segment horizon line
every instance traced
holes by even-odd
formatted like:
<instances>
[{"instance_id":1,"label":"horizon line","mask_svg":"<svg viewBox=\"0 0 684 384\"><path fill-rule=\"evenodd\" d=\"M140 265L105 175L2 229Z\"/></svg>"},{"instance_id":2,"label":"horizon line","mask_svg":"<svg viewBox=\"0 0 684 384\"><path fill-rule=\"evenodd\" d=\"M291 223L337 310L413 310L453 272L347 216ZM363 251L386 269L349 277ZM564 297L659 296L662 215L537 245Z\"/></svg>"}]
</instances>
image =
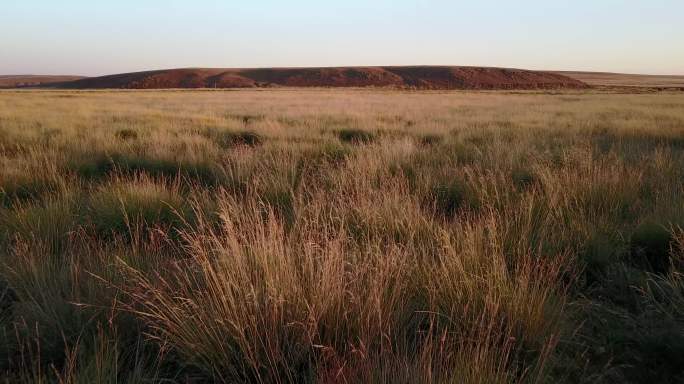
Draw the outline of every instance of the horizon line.
<instances>
[{"instance_id":1,"label":"horizon line","mask_svg":"<svg viewBox=\"0 0 684 384\"><path fill-rule=\"evenodd\" d=\"M451 67L474 68L489 68L512 69L561 73L591 73L596 74L619 75L658 76L684 76L684 72L680 74L674 73L622 72L618 71L604 70L568 69L535 69L507 66L485 65L458 65L436 64L412 64L408 65L328 65L318 66L314 65L308 66L255 66L233 67L195 66L169 67L158 68L139 70L131 70L94 75L72 74L59 74L51 73L47 74L37 73L0 73L0 77L39 76L67 76L89 78L93 78L132 73L194 69L208 69L213 70L217 69L234 70L278 69L341 68L369 68L414 67Z\"/></svg>"}]
</instances>

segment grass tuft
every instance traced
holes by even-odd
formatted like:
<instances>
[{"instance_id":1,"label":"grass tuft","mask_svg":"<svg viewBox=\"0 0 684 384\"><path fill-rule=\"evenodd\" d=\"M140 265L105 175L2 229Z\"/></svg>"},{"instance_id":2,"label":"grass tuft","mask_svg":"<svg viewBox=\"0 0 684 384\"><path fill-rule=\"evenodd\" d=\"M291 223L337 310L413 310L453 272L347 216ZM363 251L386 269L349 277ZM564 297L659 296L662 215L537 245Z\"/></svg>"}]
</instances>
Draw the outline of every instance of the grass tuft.
<instances>
[{"instance_id":1,"label":"grass tuft","mask_svg":"<svg viewBox=\"0 0 684 384\"><path fill-rule=\"evenodd\" d=\"M180 194L176 186L158 182L143 177L130 181L121 180L108 183L95 192L89 200L88 207L89 224L93 226L96 232L102 236L119 235L129 235L135 227L140 226L150 229L157 227L162 230L173 232L184 226L190 215L191 211Z\"/></svg>"},{"instance_id":2,"label":"grass tuft","mask_svg":"<svg viewBox=\"0 0 684 384\"><path fill-rule=\"evenodd\" d=\"M439 144L445 139L442 135L434 134L428 134L421 136L419 139L419 143L422 145L427 146L431 146Z\"/></svg>"},{"instance_id":3,"label":"grass tuft","mask_svg":"<svg viewBox=\"0 0 684 384\"><path fill-rule=\"evenodd\" d=\"M238 132L222 130L224 131L220 131L214 132L210 135L221 148L230 148L238 146L243 146L254 147L260 145L264 142L264 138L256 132L250 131L236 131Z\"/></svg>"},{"instance_id":4,"label":"grass tuft","mask_svg":"<svg viewBox=\"0 0 684 384\"><path fill-rule=\"evenodd\" d=\"M218 185L222 179L220 171L215 165L199 160L177 160L161 159L122 153L108 155L100 153L83 156L79 160L70 162L69 167L75 171L77 175L86 180L93 180L104 179L118 173L126 175L134 175L140 173L150 176L170 179L181 177L196 181L207 186Z\"/></svg>"},{"instance_id":5,"label":"grass tuft","mask_svg":"<svg viewBox=\"0 0 684 384\"><path fill-rule=\"evenodd\" d=\"M668 229L661 225L653 223L643 223L634 232L630 240L630 253L631 261L637 266L648 270L658 274L666 274L670 271L672 264L671 251L675 241L671 233Z\"/></svg>"},{"instance_id":6,"label":"grass tuft","mask_svg":"<svg viewBox=\"0 0 684 384\"><path fill-rule=\"evenodd\" d=\"M132 129L121 129L117 131L116 130L115 137L116 137L121 140L126 141L130 140L134 140L138 138L138 132Z\"/></svg>"},{"instance_id":7,"label":"grass tuft","mask_svg":"<svg viewBox=\"0 0 684 384\"><path fill-rule=\"evenodd\" d=\"M467 184L459 180L452 180L448 182L441 182L433 187L427 198L426 205L432 208L435 214L447 219L451 219L457 216L461 212L476 209L478 205L478 202Z\"/></svg>"},{"instance_id":8,"label":"grass tuft","mask_svg":"<svg viewBox=\"0 0 684 384\"><path fill-rule=\"evenodd\" d=\"M342 142L356 144L367 144L372 142L376 140L376 135L371 132L359 129L342 129L337 132L337 136Z\"/></svg>"}]
</instances>

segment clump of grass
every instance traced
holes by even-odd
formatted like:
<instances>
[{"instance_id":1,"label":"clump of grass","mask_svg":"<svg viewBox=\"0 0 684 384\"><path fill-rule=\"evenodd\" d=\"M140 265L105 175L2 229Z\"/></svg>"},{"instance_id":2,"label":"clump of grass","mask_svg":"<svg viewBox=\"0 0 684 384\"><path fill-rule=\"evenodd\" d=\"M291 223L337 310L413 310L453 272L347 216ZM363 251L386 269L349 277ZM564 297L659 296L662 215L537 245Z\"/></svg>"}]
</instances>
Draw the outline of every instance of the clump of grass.
<instances>
[{"instance_id":1,"label":"clump of grass","mask_svg":"<svg viewBox=\"0 0 684 384\"><path fill-rule=\"evenodd\" d=\"M245 146L254 147L260 145L264 142L264 138L256 132L250 131L221 131L213 134L214 139L221 148L229 148L237 146Z\"/></svg>"},{"instance_id":2,"label":"clump of grass","mask_svg":"<svg viewBox=\"0 0 684 384\"><path fill-rule=\"evenodd\" d=\"M240 121L244 124L246 125L250 124L254 122L260 121L265 119L265 115L261 114L240 114L242 113L232 114L232 113L227 115L228 118L234 119Z\"/></svg>"},{"instance_id":3,"label":"clump of grass","mask_svg":"<svg viewBox=\"0 0 684 384\"><path fill-rule=\"evenodd\" d=\"M666 274L670 271L672 264L671 252L675 240L672 234L668 229L661 225L653 223L644 223L635 230L630 240L630 253L631 261L637 266L651 271L658 274Z\"/></svg>"},{"instance_id":4,"label":"clump of grass","mask_svg":"<svg viewBox=\"0 0 684 384\"><path fill-rule=\"evenodd\" d=\"M337 131L337 135L340 140L347 143L358 144L367 144L372 142L376 140L376 135L369 131L358 129L354 129L351 128L347 129L342 129Z\"/></svg>"},{"instance_id":5,"label":"clump of grass","mask_svg":"<svg viewBox=\"0 0 684 384\"><path fill-rule=\"evenodd\" d=\"M389 166L388 170L391 175L401 177L405 179L409 187L412 192L416 191L420 180L419 176L420 172L416 164L410 161L409 161L403 159L394 163Z\"/></svg>"},{"instance_id":6,"label":"clump of grass","mask_svg":"<svg viewBox=\"0 0 684 384\"><path fill-rule=\"evenodd\" d=\"M130 181L122 180L115 180L104 186L94 193L88 204L88 224L93 226L96 232L102 236L119 235L129 236L136 226L142 225L145 229L157 227L172 232L182 227L190 217L191 211L180 194L176 185L170 185L142 177Z\"/></svg>"},{"instance_id":7,"label":"clump of grass","mask_svg":"<svg viewBox=\"0 0 684 384\"><path fill-rule=\"evenodd\" d=\"M436 134L425 134L419 138L419 143L422 145L427 146L431 146L436 145L442 142L444 138L442 135Z\"/></svg>"},{"instance_id":8,"label":"clump of grass","mask_svg":"<svg viewBox=\"0 0 684 384\"><path fill-rule=\"evenodd\" d=\"M121 129L115 132L115 136L119 139L124 141L133 140L137 139L139 135L137 131L132 129L129 129L125 128L127 129Z\"/></svg>"},{"instance_id":9,"label":"clump of grass","mask_svg":"<svg viewBox=\"0 0 684 384\"><path fill-rule=\"evenodd\" d=\"M27 175L3 181L0 185L0 205L10 206L18 202L29 202L41 199L51 194L53 194L63 189L57 180L41 177L37 177L34 175Z\"/></svg>"},{"instance_id":10,"label":"clump of grass","mask_svg":"<svg viewBox=\"0 0 684 384\"><path fill-rule=\"evenodd\" d=\"M587 284L591 285L601 281L605 276L609 268L617 263L621 248L619 242L612 236L602 233L595 233L585 243L580 253L581 260L584 264L584 270Z\"/></svg>"},{"instance_id":11,"label":"clump of grass","mask_svg":"<svg viewBox=\"0 0 684 384\"><path fill-rule=\"evenodd\" d=\"M64 245L71 231L77 229L77 208L73 196L62 196L48 199L44 201L27 204L22 204L5 211L0 210L0 225L4 230L0 232L0 243L11 244L10 240L18 238L28 241L38 241L46 247L48 252L59 252L64 250Z\"/></svg>"},{"instance_id":12,"label":"clump of grass","mask_svg":"<svg viewBox=\"0 0 684 384\"><path fill-rule=\"evenodd\" d=\"M171 345L185 364L194 367L206 378L212 378L220 382L251 381L270 381L309 373L312 350L305 337L307 307L302 305L307 294L294 277L292 259L288 254L288 248L284 246L283 229L272 219L263 220L260 210L254 206L246 210L224 199L226 207L221 215L224 221L221 230L214 236L206 237L200 233L189 233L193 259L173 271L172 278L167 284L159 285L143 275L135 274L131 276L132 287L129 293L138 305L144 309L140 314L158 336ZM300 323L304 328L287 326L305 320ZM237 232L231 228L255 229Z\"/></svg>"},{"instance_id":13,"label":"clump of grass","mask_svg":"<svg viewBox=\"0 0 684 384\"><path fill-rule=\"evenodd\" d=\"M529 187L534 184L537 180L536 176L535 176L534 172L526 168L521 167L517 167L512 170L511 177L514 184L519 188L523 189Z\"/></svg>"},{"instance_id":14,"label":"clump of grass","mask_svg":"<svg viewBox=\"0 0 684 384\"><path fill-rule=\"evenodd\" d=\"M345 146L335 142L329 142L304 151L303 156L304 161L314 164L325 165L338 165L344 162L352 153L351 149Z\"/></svg>"},{"instance_id":15,"label":"clump of grass","mask_svg":"<svg viewBox=\"0 0 684 384\"><path fill-rule=\"evenodd\" d=\"M476 164L478 160L481 160L482 152L478 150L475 146L466 144L458 141L452 141L445 145L444 152L449 154L460 164L465 165L472 164Z\"/></svg>"},{"instance_id":16,"label":"clump of grass","mask_svg":"<svg viewBox=\"0 0 684 384\"><path fill-rule=\"evenodd\" d=\"M84 152L86 153L75 154L67 161L66 168L74 173L81 178L88 180L95 180L107 177L114 169L115 165L111 157L104 153L94 152Z\"/></svg>"},{"instance_id":17,"label":"clump of grass","mask_svg":"<svg viewBox=\"0 0 684 384\"><path fill-rule=\"evenodd\" d=\"M114 169L122 173L127 174L144 173L151 176L171 179L179 176L193 180L205 185L217 185L220 181L220 175L218 170L215 165L205 162L197 160L178 160L151 158L142 156L126 155L120 155L112 158Z\"/></svg>"},{"instance_id":18,"label":"clump of grass","mask_svg":"<svg viewBox=\"0 0 684 384\"><path fill-rule=\"evenodd\" d=\"M479 204L470 188L464 181L458 180L451 180L446 182L440 182L432 188L426 199L424 205L426 206L439 216L447 219L454 218L459 212L476 209Z\"/></svg>"},{"instance_id":19,"label":"clump of grass","mask_svg":"<svg viewBox=\"0 0 684 384\"><path fill-rule=\"evenodd\" d=\"M171 179L177 177L183 177L191 180L195 180L204 185L212 186L220 183L222 177L219 170L215 165L197 160L178 160L154 158L139 155L118 153L110 155L102 153L84 155L68 164L69 168L73 169L80 178L94 180L107 178L117 172L126 175L133 175L137 173L143 173L149 176Z\"/></svg>"},{"instance_id":20,"label":"clump of grass","mask_svg":"<svg viewBox=\"0 0 684 384\"><path fill-rule=\"evenodd\" d=\"M262 202L266 206L267 210L264 213L273 213L285 223L286 227L290 227L293 223L295 219L295 208L293 192L282 189L269 189L263 193Z\"/></svg>"}]
</instances>

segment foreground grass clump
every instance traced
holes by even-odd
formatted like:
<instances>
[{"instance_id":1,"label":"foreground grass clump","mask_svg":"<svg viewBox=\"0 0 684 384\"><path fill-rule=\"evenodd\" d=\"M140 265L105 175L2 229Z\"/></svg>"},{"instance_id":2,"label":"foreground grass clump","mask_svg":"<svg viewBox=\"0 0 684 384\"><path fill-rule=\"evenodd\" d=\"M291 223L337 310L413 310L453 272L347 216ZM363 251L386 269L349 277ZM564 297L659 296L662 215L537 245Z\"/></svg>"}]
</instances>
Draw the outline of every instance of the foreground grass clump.
<instances>
[{"instance_id":1,"label":"foreground grass clump","mask_svg":"<svg viewBox=\"0 0 684 384\"><path fill-rule=\"evenodd\" d=\"M347 90L247 90L236 92L92 92L75 99L61 92L0 92L0 376L5 382L42 383L338 383L676 383L684 377L684 146L683 94L635 94L447 93Z\"/></svg>"}]
</instances>

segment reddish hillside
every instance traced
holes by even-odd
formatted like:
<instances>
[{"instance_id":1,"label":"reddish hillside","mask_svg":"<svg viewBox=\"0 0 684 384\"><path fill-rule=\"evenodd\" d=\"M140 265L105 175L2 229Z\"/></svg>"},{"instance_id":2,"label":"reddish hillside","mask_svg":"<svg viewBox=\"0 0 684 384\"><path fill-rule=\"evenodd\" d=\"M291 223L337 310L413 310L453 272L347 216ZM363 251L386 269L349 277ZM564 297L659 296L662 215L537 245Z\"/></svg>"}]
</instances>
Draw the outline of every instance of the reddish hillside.
<instances>
[{"instance_id":1,"label":"reddish hillside","mask_svg":"<svg viewBox=\"0 0 684 384\"><path fill-rule=\"evenodd\" d=\"M638 87L642 88L646 87L668 89L684 89L684 75L651 75L629 74L598 72L582 72L560 71L556 73L584 82L593 86L618 87Z\"/></svg>"},{"instance_id":2,"label":"reddish hillside","mask_svg":"<svg viewBox=\"0 0 684 384\"><path fill-rule=\"evenodd\" d=\"M583 88L588 87L585 83L556 73L515 69L471 67L422 66L424 67L356 67L334 68L275 68L253 69L176 69L130 73L82 79L60 85L61 88L84 89L104 89L108 88L131 89L209 88L239 88L262 87L383 87L429 89L538 89Z\"/></svg>"},{"instance_id":3,"label":"reddish hillside","mask_svg":"<svg viewBox=\"0 0 684 384\"><path fill-rule=\"evenodd\" d=\"M78 76L60 76L38 75L0 75L0 88L20 88L42 86L49 86L61 83L82 79L84 77Z\"/></svg>"}]
</instances>

